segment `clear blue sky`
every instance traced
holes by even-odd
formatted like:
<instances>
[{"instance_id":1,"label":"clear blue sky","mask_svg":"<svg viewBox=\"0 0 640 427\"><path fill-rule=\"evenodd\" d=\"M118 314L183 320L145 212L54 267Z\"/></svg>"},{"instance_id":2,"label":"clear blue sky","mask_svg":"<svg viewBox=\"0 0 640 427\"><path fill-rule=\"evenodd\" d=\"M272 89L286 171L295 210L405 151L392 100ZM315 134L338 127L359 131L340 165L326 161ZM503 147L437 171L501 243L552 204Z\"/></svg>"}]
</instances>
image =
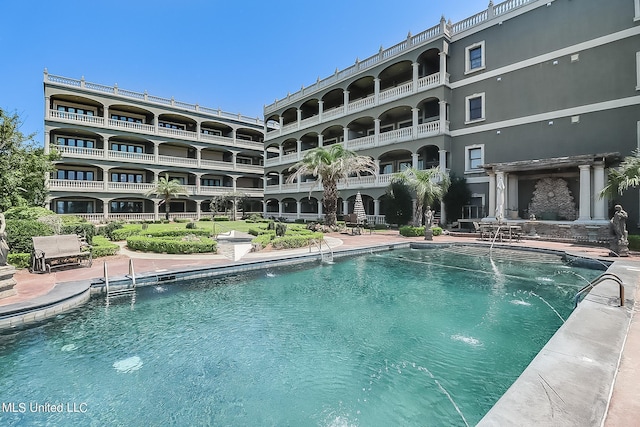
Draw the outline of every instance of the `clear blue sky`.
<instances>
[{"instance_id":1,"label":"clear blue sky","mask_svg":"<svg viewBox=\"0 0 640 427\"><path fill-rule=\"evenodd\" d=\"M457 22L486 8L489 0L406 0L401 2L372 0L326 0L321 2L294 0L170 0L112 0L86 1L1 0L0 43L2 47L2 62L0 66L0 108L19 114L23 122L21 131L26 134L35 132L37 141L43 142L43 71L45 67L52 74L108 85L117 83L119 87L205 106L252 117L263 117L263 106L331 74L353 64L356 58L366 58L403 40L409 32L416 34L437 24L442 16Z\"/></svg>"}]
</instances>

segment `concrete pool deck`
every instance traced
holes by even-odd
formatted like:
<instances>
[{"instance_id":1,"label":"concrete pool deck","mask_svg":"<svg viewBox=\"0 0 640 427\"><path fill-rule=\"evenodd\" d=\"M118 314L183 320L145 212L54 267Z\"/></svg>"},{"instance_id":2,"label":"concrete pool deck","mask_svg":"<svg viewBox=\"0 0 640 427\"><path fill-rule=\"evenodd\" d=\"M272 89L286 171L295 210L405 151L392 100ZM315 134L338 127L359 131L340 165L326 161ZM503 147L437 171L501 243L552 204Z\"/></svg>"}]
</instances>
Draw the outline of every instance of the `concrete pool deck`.
<instances>
[{"instance_id":1,"label":"concrete pool deck","mask_svg":"<svg viewBox=\"0 0 640 427\"><path fill-rule=\"evenodd\" d=\"M632 426L640 416L640 401L636 397L640 392L640 321L634 315L638 292L637 282L640 276L640 257L637 253L626 259L609 258L607 248L567 243L527 240L500 245L504 247L541 249L567 253L573 256L614 261L615 272L624 280L626 291L624 308L616 307L614 297L618 290L614 283L604 283L595 288L570 318L567 324L541 352L518 380L513 386L482 421L481 425L585 425ZM172 255L137 253L123 249L120 255L96 260L91 268L74 268L40 275L21 270L15 274L17 295L0 300L0 330L3 317L45 306L52 302L64 300L68 309L84 303L89 297L87 285L103 277L103 263L107 261L110 277L128 274L129 260L133 259L137 275L149 273L230 265L241 265L262 260L285 259L310 252L309 248L295 250L267 251L246 254L238 263L223 255ZM335 253L378 246L407 244L411 242L431 244L489 244L470 237L449 235L435 237L433 242L425 242L423 238L406 238L398 235L397 230L352 236L338 233L328 233L326 239ZM594 402L590 408L575 408L572 401L581 386ZM565 354L567 345L576 347L576 340L588 341L587 350L579 349L580 360ZM599 312L605 317L595 325L589 324L591 315ZM596 386L597 380L609 378L607 384ZM539 364L546 370L543 374L536 368ZM556 338L563 341L559 344L551 342Z\"/></svg>"}]
</instances>

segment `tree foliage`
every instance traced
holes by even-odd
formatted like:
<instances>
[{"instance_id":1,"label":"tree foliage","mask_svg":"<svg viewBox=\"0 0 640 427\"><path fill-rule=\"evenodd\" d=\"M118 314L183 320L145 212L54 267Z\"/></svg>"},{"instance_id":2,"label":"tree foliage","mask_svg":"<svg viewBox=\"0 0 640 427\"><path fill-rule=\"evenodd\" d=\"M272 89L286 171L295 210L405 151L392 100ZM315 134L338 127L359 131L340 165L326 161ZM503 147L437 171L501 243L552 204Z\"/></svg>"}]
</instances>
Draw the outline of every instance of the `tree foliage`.
<instances>
[{"instance_id":1,"label":"tree foliage","mask_svg":"<svg viewBox=\"0 0 640 427\"><path fill-rule=\"evenodd\" d=\"M416 194L416 207L413 217L413 222L416 227L422 225L423 215L425 207L432 205L435 200L441 200L446 193L450 184L449 174L441 172L437 167L422 170L410 167L394 175L393 181L404 183Z\"/></svg>"},{"instance_id":2,"label":"tree foliage","mask_svg":"<svg viewBox=\"0 0 640 427\"><path fill-rule=\"evenodd\" d=\"M210 208L211 212L215 215L218 213L224 212L225 216L231 209L231 216L235 219L238 206L244 203L248 199L248 195L244 193L240 192L234 192L233 191L215 196L213 196L210 202Z\"/></svg>"},{"instance_id":3,"label":"tree foliage","mask_svg":"<svg viewBox=\"0 0 640 427\"><path fill-rule=\"evenodd\" d=\"M617 168L611 168L609 172L607 184L600 193L600 197L604 197L607 196L613 198L617 195L621 195L628 189L638 187L640 184L640 151L636 150L631 154L633 155L625 157L625 158Z\"/></svg>"},{"instance_id":4,"label":"tree foliage","mask_svg":"<svg viewBox=\"0 0 640 427\"><path fill-rule=\"evenodd\" d=\"M391 224L406 225L412 220L413 213L412 212L413 207L411 190L405 183L399 182L391 182L386 191L385 198L385 217L387 222Z\"/></svg>"},{"instance_id":5,"label":"tree foliage","mask_svg":"<svg viewBox=\"0 0 640 427\"><path fill-rule=\"evenodd\" d=\"M0 209L5 210L15 206L44 206L47 200L48 192L45 186L45 176L54 170L53 161L59 157L56 153L44 154L44 148L34 141L35 134L24 135L20 130L22 123L17 113L9 113L0 107Z\"/></svg>"},{"instance_id":6,"label":"tree foliage","mask_svg":"<svg viewBox=\"0 0 640 427\"><path fill-rule=\"evenodd\" d=\"M289 169L292 173L287 180L289 184L304 176L312 176L316 178L316 184L310 189L310 193L320 183L323 187L323 209L325 224L330 227L336 227L337 204L339 195L337 186L339 181L353 175L361 176L366 174L375 175L378 171L375 161L367 156L361 156L352 151L345 149L341 144L335 144L328 147L318 147L308 151L303 158Z\"/></svg>"},{"instance_id":7,"label":"tree foliage","mask_svg":"<svg viewBox=\"0 0 640 427\"><path fill-rule=\"evenodd\" d=\"M458 177L452 174L451 178L451 182L446 194L443 197L443 201L446 206L447 217L450 222L456 221L462 217L462 210L464 206L470 204L472 193L468 186L464 177Z\"/></svg>"},{"instance_id":8,"label":"tree foliage","mask_svg":"<svg viewBox=\"0 0 640 427\"><path fill-rule=\"evenodd\" d=\"M184 186L182 186L178 180L174 179L169 180L168 174L164 174L166 176L159 178L156 184L156 187L149 191L146 195L154 195L163 199L165 207L165 219L169 220L170 202L171 200L180 196L188 194Z\"/></svg>"}]
</instances>

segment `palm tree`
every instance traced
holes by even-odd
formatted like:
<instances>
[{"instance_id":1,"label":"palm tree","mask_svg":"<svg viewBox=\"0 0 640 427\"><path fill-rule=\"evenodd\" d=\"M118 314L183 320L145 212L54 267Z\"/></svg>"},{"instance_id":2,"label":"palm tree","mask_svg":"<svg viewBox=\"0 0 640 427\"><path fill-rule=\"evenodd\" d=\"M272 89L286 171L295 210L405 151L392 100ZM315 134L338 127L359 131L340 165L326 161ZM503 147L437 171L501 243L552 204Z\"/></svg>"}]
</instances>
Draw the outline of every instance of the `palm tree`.
<instances>
[{"instance_id":1,"label":"palm tree","mask_svg":"<svg viewBox=\"0 0 640 427\"><path fill-rule=\"evenodd\" d=\"M174 179L169 180L168 174L165 174L165 176L160 178L156 183L156 187L146 193L147 196L154 195L163 199L165 207L165 216L166 220L169 220L170 200L182 195L188 195L187 190L182 186L178 180Z\"/></svg>"},{"instance_id":2,"label":"palm tree","mask_svg":"<svg viewBox=\"0 0 640 427\"><path fill-rule=\"evenodd\" d=\"M448 174L441 171L436 167L423 170L410 167L396 174L393 179L394 182L400 182L405 184L415 192L416 196L416 207L413 216L413 222L416 227L422 225L423 210L424 206L429 206L437 199L441 199L446 193L450 183L450 179Z\"/></svg>"},{"instance_id":3,"label":"palm tree","mask_svg":"<svg viewBox=\"0 0 640 427\"><path fill-rule=\"evenodd\" d=\"M640 151L634 150L632 155L626 157L617 168L610 169L607 184L599 194L600 198L607 196L613 198L617 195L621 195L630 187L634 188L640 186Z\"/></svg>"},{"instance_id":4,"label":"palm tree","mask_svg":"<svg viewBox=\"0 0 640 427\"><path fill-rule=\"evenodd\" d=\"M325 225L329 227L335 227L336 223L337 203L339 194L337 189L338 181L354 174L358 176L365 174L377 175L378 169L377 164L370 157L358 155L354 152L346 149L339 143L326 148L318 147L307 152L301 161L300 161L288 169L293 172L287 179L287 183L292 183L301 177L310 175L316 177L316 184L310 189L310 193L320 182L323 187L323 209L325 216Z\"/></svg>"}]
</instances>

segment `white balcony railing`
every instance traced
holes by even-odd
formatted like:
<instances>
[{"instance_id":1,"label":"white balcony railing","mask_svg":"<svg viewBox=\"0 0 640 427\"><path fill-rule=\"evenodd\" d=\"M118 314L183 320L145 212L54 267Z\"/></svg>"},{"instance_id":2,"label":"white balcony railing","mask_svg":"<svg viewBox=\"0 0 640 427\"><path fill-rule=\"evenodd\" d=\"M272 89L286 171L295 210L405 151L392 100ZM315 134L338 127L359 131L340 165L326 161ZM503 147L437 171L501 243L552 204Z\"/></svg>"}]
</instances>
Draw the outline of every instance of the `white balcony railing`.
<instances>
[{"instance_id":1,"label":"white balcony railing","mask_svg":"<svg viewBox=\"0 0 640 427\"><path fill-rule=\"evenodd\" d=\"M159 155L158 158L161 164L169 165L182 166L197 166L197 159L187 158L183 158L171 156L163 155Z\"/></svg>"},{"instance_id":2,"label":"white balcony railing","mask_svg":"<svg viewBox=\"0 0 640 427\"><path fill-rule=\"evenodd\" d=\"M116 151L108 150L108 158L110 159L125 160L134 162L145 163L155 163L155 157L153 154L135 153L126 152L120 151Z\"/></svg>"},{"instance_id":3,"label":"white balcony railing","mask_svg":"<svg viewBox=\"0 0 640 427\"><path fill-rule=\"evenodd\" d=\"M101 190L105 187L102 181L71 180L57 179L49 179L49 188L53 190L74 191Z\"/></svg>"},{"instance_id":4,"label":"white balcony railing","mask_svg":"<svg viewBox=\"0 0 640 427\"><path fill-rule=\"evenodd\" d=\"M117 182L108 182L108 189L112 191L144 193L152 191L155 189L155 184L151 183L139 183Z\"/></svg>"},{"instance_id":5,"label":"white balcony railing","mask_svg":"<svg viewBox=\"0 0 640 427\"><path fill-rule=\"evenodd\" d=\"M67 123L73 123L90 126L123 130L136 133L148 135L163 135L182 140L214 142L221 145L239 147L253 150L262 151L264 147L262 142L258 141L253 141L240 138L232 138L188 131L176 129L171 129L159 127L157 131L154 125L109 119L105 121L103 117L92 116L84 114L71 113L49 109L48 118Z\"/></svg>"},{"instance_id":6,"label":"white balcony railing","mask_svg":"<svg viewBox=\"0 0 640 427\"><path fill-rule=\"evenodd\" d=\"M75 147L58 145L53 146L61 155L70 157L83 158L99 158L103 157L104 153L103 149L86 148L80 147Z\"/></svg>"}]
</instances>

